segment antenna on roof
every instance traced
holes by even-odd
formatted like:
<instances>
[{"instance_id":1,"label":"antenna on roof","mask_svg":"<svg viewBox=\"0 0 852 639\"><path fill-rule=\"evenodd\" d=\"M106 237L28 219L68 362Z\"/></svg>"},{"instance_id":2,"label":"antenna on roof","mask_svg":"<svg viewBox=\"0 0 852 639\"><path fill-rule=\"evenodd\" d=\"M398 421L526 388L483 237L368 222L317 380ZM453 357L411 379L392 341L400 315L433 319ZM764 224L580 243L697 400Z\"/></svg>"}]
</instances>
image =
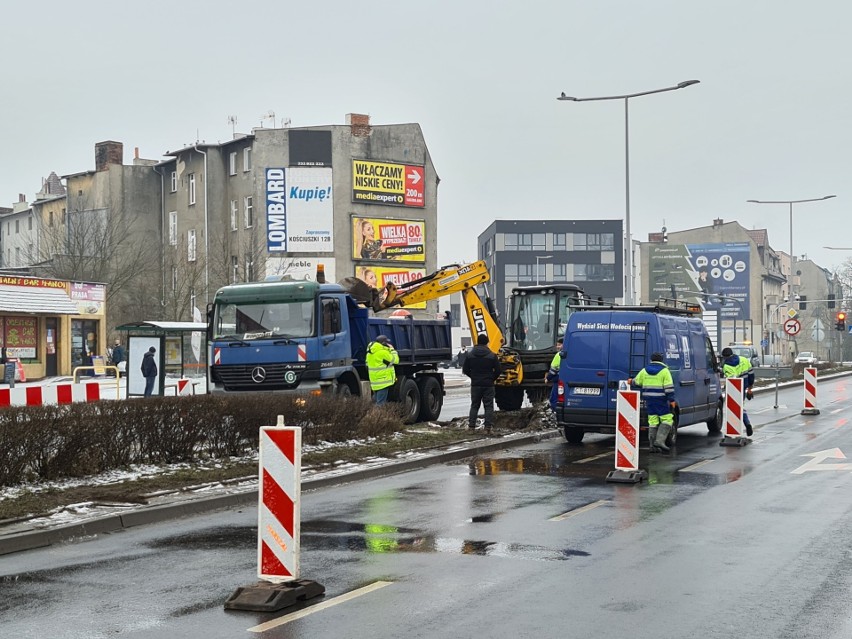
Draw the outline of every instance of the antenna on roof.
<instances>
[{"instance_id":1,"label":"antenna on roof","mask_svg":"<svg viewBox=\"0 0 852 639\"><path fill-rule=\"evenodd\" d=\"M275 115L274 111L270 110L269 112L265 114L260 116L261 123L261 127L263 127L263 124L264 120L268 120L271 119L272 121L272 126L274 129L275 123Z\"/></svg>"},{"instance_id":2,"label":"antenna on roof","mask_svg":"<svg viewBox=\"0 0 852 639\"><path fill-rule=\"evenodd\" d=\"M235 134L235 127L237 123L237 116L233 115L229 115L227 119L228 123L231 125L232 129L232 138Z\"/></svg>"},{"instance_id":3,"label":"antenna on roof","mask_svg":"<svg viewBox=\"0 0 852 639\"><path fill-rule=\"evenodd\" d=\"M287 118L283 118L281 124L282 124L282 128L289 128L289 127L291 123L291 119L289 117Z\"/></svg>"}]
</instances>

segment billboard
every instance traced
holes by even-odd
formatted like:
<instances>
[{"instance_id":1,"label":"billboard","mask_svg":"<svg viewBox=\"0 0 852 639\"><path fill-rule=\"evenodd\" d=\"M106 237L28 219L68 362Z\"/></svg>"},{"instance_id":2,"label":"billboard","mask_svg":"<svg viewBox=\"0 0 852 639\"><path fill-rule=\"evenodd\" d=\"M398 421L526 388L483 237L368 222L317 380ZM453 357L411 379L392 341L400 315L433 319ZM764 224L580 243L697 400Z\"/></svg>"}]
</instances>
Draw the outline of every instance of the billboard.
<instances>
[{"instance_id":1,"label":"billboard","mask_svg":"<svg viewBox=\"0 0 852 639\"><path fill-rule=\"evenodd\" d=\"M425 220L399 220L383 218L368 218L352 216L352 225L353 251L352 258L356 260L425 262Z\"/></svg>"},{"instance_id":2,"label":"billboard","mask_svg":"<svg viewBox=\"0 0 852 639\"><path fill-rule=\"evenodd\" d=\"M285 252L306 253L318 253L333 252L333 231L332 169L320 167L293 167L289 168L267 168L265 175L267 238L267 251L271 254Z\"/></svg>"},{"instance_id":3,"label":"billboard","mask_svg":"<svg viewBox=\"0 0 852 639\"><path fill-rule=\"evenodd\" d=\"M352 202L423 208L425 204L424 189L425 168L421 165L410 165L355 159L352 165Z\"/></svg>"},{"instance_id":4,"label":"billboard","mask_svg":"<svg viewBox=\"0 0 852 639\"><path fill-rule=\"evenodd\" d=\"M392 282L398 286L426 276L425 269L421 268L374 266L357 266L355 269L355 276L375 288L383 289L388 282ZM426 308L425 302L408 306L405 308Z\"/></svg>"},{"instance_id":5,"label":"billboard","mask_svg":"<svg viewBox=\"0 0 852 639\"><path fill-rule=\"evenodd\" d=\"M266 259L266 277L289 276L296 280L316 281L317 264L323 264L327 282L336 282L335 259L330 257L307 256L303 257L280 257L274 256Z\"/></svg>"},{"instance_id":6,"label":"billboard","mask_svg":"<svg viewBox=\"0 0 852 639\"><path fill-rule=\"evenodd\" d=\"M289 149L289 160L290 166L332 166L332 150L331 131L301 130L295 129L288 132Z\"/></svg>"},{"instance_id":7,"label":"billboard","mask_svg":"<svg viewBox=\"0 0 852 639\"><path fill-rule=\"evenodd\" d=\"M750 243L746 242L720 243L671 245L650 245L649 262L649 299L654 300L662 297L671 298L675 292L677 298L700 304L705 311L713 310L718 311L721 320L748 319L750 306Z\"/></svg>"}]
</instances>

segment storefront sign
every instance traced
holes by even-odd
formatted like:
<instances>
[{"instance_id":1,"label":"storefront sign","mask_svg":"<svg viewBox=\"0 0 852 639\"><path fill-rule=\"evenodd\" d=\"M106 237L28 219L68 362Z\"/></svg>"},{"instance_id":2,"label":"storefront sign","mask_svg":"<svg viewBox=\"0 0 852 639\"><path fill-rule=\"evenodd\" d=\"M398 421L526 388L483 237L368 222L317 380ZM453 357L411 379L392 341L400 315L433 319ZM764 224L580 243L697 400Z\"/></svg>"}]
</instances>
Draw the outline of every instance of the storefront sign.
<instances>
[{"instance_id":1,"label":"storefront sign","mask_svg":"<svg viewBox=\"0 0 852 639\"><path fill-rule=\"evenodd\" d=\"M425 220L399 220L383 218L365 218L352 216L353 253L352 258L356 260L425 262Z\"/></svg>"},{"instance_id":2,"label":"storefront sign","mask_svg":"<svg viewBox=\"0 0 852 639\"><path fill-rule=\"evenodd\" d=\"M7 357L33 359L37 357L38 333L38 320L34 317L6 317L2 319L3 325L3 346L6 350Z\"/></svg>"}]
</instances>

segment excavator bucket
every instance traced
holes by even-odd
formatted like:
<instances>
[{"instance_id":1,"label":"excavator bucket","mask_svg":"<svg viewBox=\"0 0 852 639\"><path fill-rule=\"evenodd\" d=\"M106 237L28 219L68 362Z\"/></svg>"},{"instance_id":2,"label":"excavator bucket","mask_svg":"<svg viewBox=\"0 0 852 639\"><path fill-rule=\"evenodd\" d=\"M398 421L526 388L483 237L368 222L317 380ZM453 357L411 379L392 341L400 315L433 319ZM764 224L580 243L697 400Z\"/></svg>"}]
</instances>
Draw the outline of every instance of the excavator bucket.
<instances>
[{"instance_id":1,"label":"excavator bucket","mask_svg":"<svg viewBox=\"0 0 852 639\"><path fill-rule=\"evenodd\" d=\"M392 283L388 283L385 289L378 289L371 286L359 278L353 277L347 277L337 283L359 303L371 308L376 312L386 309L399 304L397 300L397 287Z\"/></svg>"}]
</instances>

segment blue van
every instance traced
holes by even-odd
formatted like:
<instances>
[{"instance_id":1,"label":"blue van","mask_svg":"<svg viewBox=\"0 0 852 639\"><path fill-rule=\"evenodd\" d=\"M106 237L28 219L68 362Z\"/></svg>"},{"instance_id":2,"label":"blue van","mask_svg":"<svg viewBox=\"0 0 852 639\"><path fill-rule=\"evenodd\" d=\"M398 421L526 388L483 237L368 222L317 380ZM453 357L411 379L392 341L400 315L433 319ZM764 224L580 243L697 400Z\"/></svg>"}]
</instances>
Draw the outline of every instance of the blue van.
<instances>
[{"instance_id":1,"label":"blue van","mask_svg":"<svg viewBox=\"0 0 852 639\"><path fill-rule=\"evenodd\" d=\"M675 443L678 427L705 422L710 432L719 432L722 428L723 392L718 361L710 338L697 309L688 307L672 307L661 304L650 306L612 307L588 307L571 314L565 336L565 352L561 360L555 409L557 421L569 443L581 443L585 432L615 433L618 382L634 377L649 361L652 353L661 352L672 374L678 407L675 416L675 426L666 444ZM647 429L647 417L643 409L641 415L641 429Z\"/></svg>"}]
</instances>

